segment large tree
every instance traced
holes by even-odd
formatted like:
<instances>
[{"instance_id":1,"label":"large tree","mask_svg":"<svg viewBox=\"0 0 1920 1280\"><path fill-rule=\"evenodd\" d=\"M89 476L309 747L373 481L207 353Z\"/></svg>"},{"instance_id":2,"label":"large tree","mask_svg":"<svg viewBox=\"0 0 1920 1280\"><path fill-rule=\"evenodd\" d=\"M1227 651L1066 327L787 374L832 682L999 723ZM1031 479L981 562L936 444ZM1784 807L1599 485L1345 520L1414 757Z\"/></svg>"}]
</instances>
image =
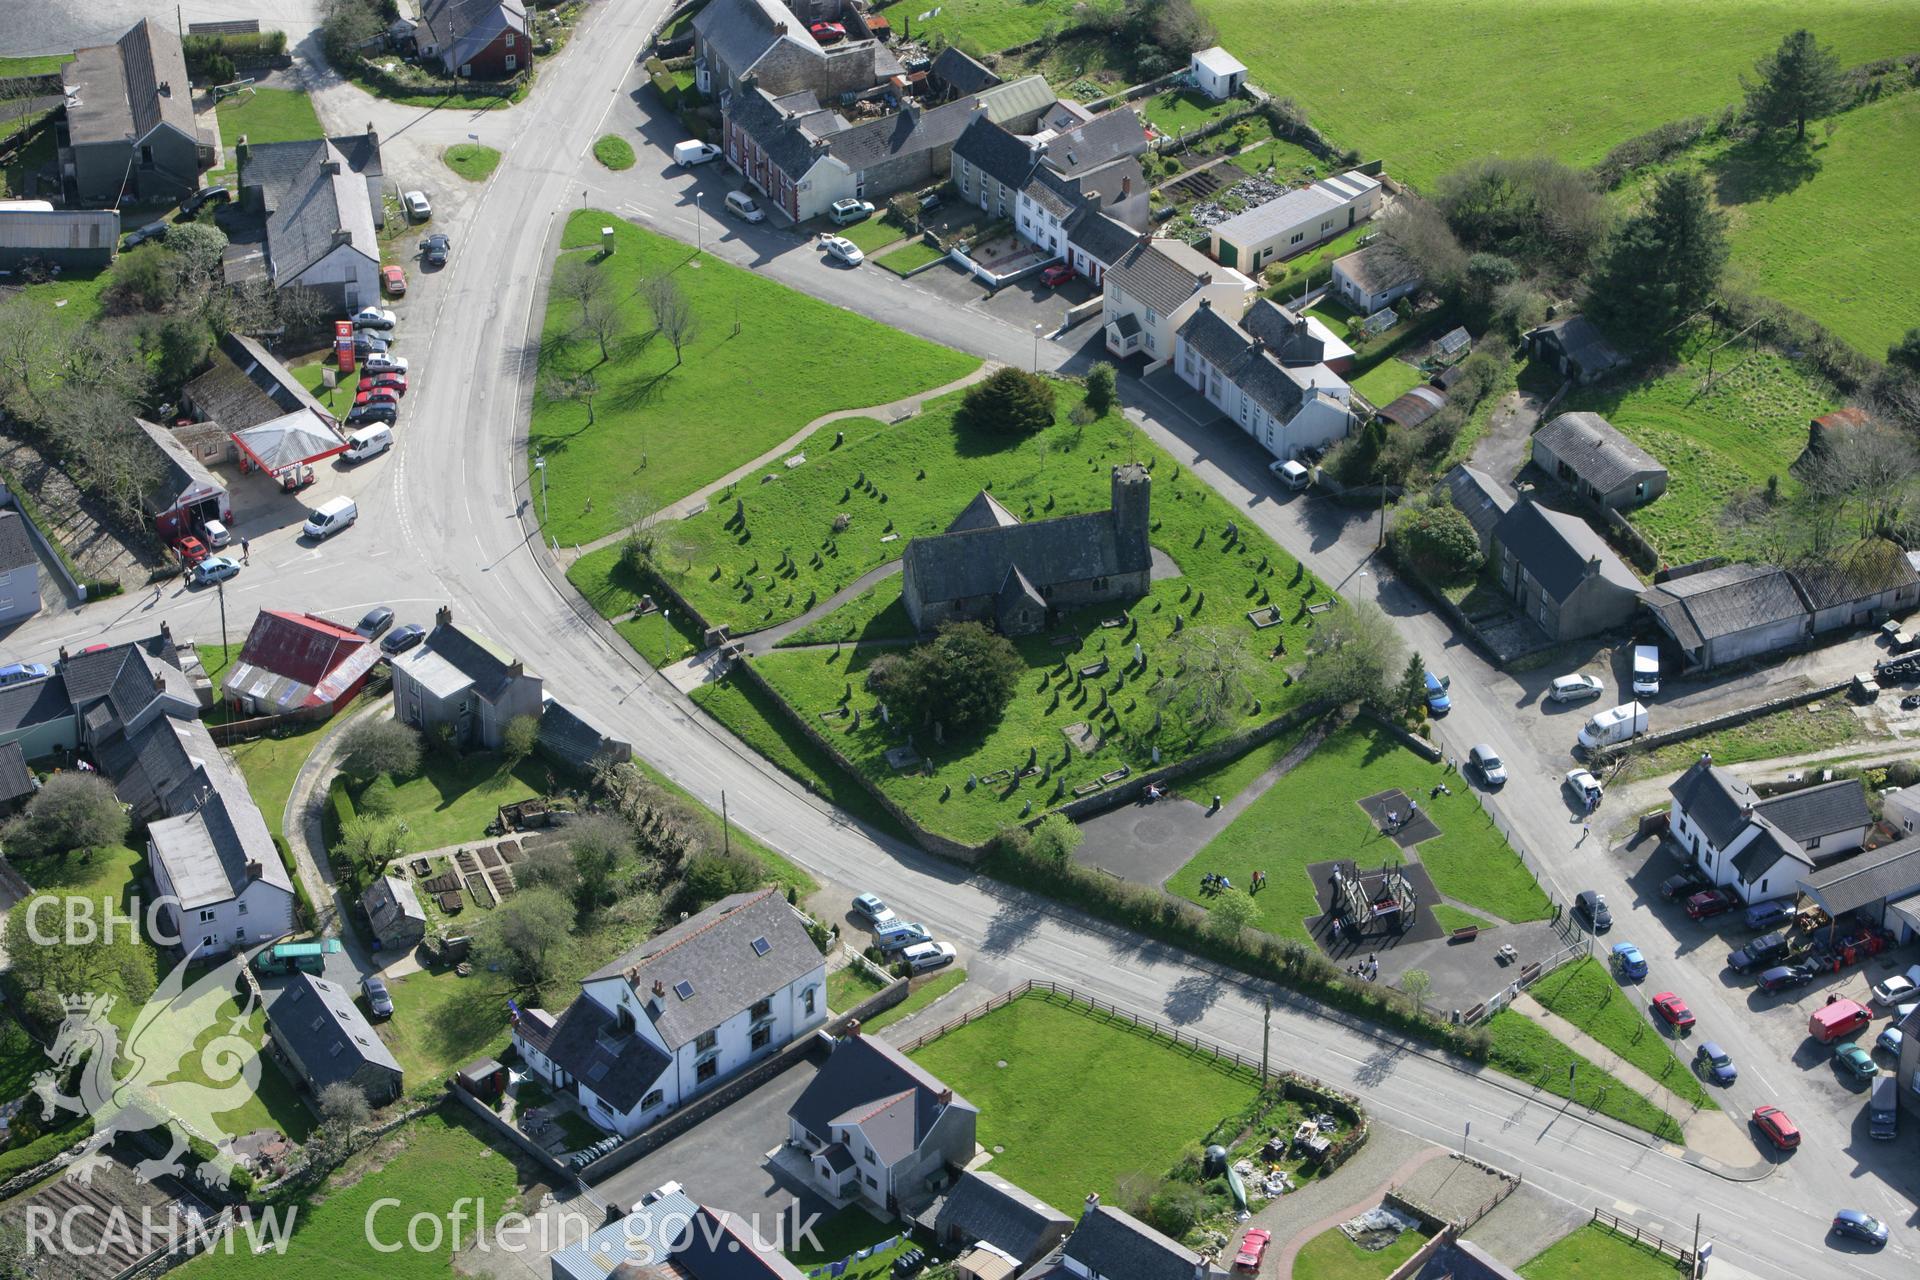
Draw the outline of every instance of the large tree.
<instances>
[{"instance_id":1,"label":"large tree","mask_svg":"<svg viewBox=\"0 0 1920 1280\"><path fill-rule=\"evenodd\" d=\"M1168 640L1173 669L1154 683L1149 694L1159 707L1183 721L1196 736L1239 713L1248 703L1253 661L1239 635L1221 628L1195 627L1182 630Z\"/></svg>"},{"instance_id":2,"label":"large tree","mask_svg":"<svg viewBox=\"0 0 1920 1280\"><path fill-rule=\"evenodd\" d=\"M502 969L517 986L538 989L556 976L576 923L573 903L557 889L543 885L523 890L506 900L475 928L475 954L484 964Z\"/></svg>"},{"instance_id":3,"label":"large tree","mask_svg":"<svg viewBox=\"0 0 1920 1280\"><path fill-rule=\"evenodd\" d=\"M116 926L108 937L101 902L39 893L17 904L7 919L6 938L11 982L35 1020L49 1028L60 1019L62 998L69 995L115 993L124 1004L140 1005L154 989L154 951L142 941L129 937L125 927Z\"/></svg>"},{"instance_id":4,"label":"large tree","mask_svg":"<svg viewBox=\"0 0 1920 1280\"><path fill-rule=\"evenodd\" d=\"M1381 706L1390 702L1397 672L1404 660L1405 647L1387 616L1376 605L1363 601L1349 603L1321 616L1308 642L1308 659L1304 682L1310 697L1338 702L1367 701Z\"/></svg>"},{"instance_id":5,"label":"large tree","mask_svg":"<svg viewBox=\"0 0 1920 1280\"><path fill-rule=\"evenodd\" d=\"M1693 170L1677 170L1661 175L1646 206L1626 221L1610 243L1590 284L1590 309L1611 329L1656 345L1673 339L1678 325L1705 305L1717 288L1728 257L1724 215L1713 208L1704 178Z\"/></svg>"},{"instance_id":6,"label":"large tree","mask_svg":"<svg viewBox=\"0 0 1920 1280\"><path fill-rule=\"evenodd\" d=\"M1012 367L1003 367L966 392L955 422L966 430L1013 435L1030 435L1054 424L1055 394L1051 381L1032 373Z\"/></svg>"},{"instance_id":7,"label":"large tree","mask_svg":"<svg viewBox=\"0 0 1920 1280\"><path fill-rule=\"evenodd\" d=\"M122 843L131 827L130 819L110 784L96 774L68 770L49 777L31 798L22 814L6 824L3 835L7 852L28 857L75 853L87 854L103 846Z\"/></svg>"},{"instance_id":8,"label":"large tree","mask_svg":"<svg viewBox=\"0 0 1920 1280\"><path fill-rule=\"evenodd\" d=\"M422 752L420 733L412 727L393 719L376 716L357 722L343 734L340 745L342 768L352 776L368 780L385 773L398 778L410 777L419 770Z\"/></svg>"},{"instance_id":9,"label":"large tree","mask_svg":"<svg viewBox=\"0 0 1920 1280\"><path fill-rule=\"evenodd\" d=\"M894 716L904 716L910 724L942 724L948 731L963 732L995 722L1014 692L1023 664L1011 642L974 621L944 625L935 639L903 654L885 654L870 667L868 685Z\"/></svg>"},{"instance_id":10,"label":"large tree","mask_svg":"<svg viewBox=\"0 0 1920 1280\"><path fill-rule=\"evenodd\" d=\"M1741 78L1747 116L1765 126L1773 128L1795 127L1795 141L1805 141L1807 121L1827 115L1841 107L1846 95L1841 64L1830 47L1821 45L1810 31L1801 28L1785 37L1778 48L1755 64L1755 79Z\"/></svg>"}]
</instances>

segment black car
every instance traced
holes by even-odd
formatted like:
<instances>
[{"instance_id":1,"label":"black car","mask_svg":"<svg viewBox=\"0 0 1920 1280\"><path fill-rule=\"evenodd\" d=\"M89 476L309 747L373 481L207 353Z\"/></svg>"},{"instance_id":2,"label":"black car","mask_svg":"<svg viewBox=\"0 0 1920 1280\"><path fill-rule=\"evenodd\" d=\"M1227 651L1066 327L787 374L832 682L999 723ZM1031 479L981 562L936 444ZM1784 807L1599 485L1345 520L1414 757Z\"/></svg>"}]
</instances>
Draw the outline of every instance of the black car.
<instances>
[{"instance_id":1,"label":"black car","mask_svg":"<svg viewBox=\"0 0 1920 1280\"><path fill-rule=\"evenodd\" d=\"M395 629L381 641L381 649L389 655L397 655L420 643L425 638L426 630L419 624L405 624Z\"/></svg>"},{"instance_id":2,"label":"black car","mask_svg":"<svg viewBox=\"0 0 1920 1280\"><path fill-rule=\"evenodd\" d=\"M365 329L356 329L353 338L355 357L362 358L376 352L385 353L389 347L389 341Z\"/></svg>"},{"instance_id":3,"label":"black car","mask_svg":"<svg viewBox=\"0 0 1920 1280\"><path fill-rule=\"evenodd\" d=\"M1743 973L1769 965L1785 956L1790 948L1787 936L1782 932L1777 931L1763 935L1744 946L1730 953L1727 961L1728 967Z\"/></svg>"},{"instance_id":4,"label":"black car","mask_svg":"<svg viewBox=\"0 0 1920 1280\"><path fill-rule=\"evenodd\" d=\"M346 421L350 423L380 422L391 425L397 422L397 405L390 401L372 401L366 404L356 406L347 413Z\"/></svg>"},{"instance_id":5,"label":"black car","mask_svg":"<svg viewBox=\"0 0 1920 1280\"><path fill-rule=\"evenodd\" d=\"M180 210L183 215L191 215L207 204L228 204L232 197L231 189L224 185L214 185L202 188L182 202Z\"/></svg>"},{"instance_id":6,"label":"black car","mask_svg":"<svg viewBox=\"0 0 1920 1280\"><path fill-rule=\"evenodd\" d=\"M1784 991L1807 984L1815 978L1815 971L1807 965L1786 965L1767 969L1760 975L1759 984L1761 990L1769 992Z\"/></svg>"},{"instance_id":7,"label":"black car","mask_svg":"<svg viewBox=\"0 0 1920 1280\"><path fill-rule=\"evenodd\" d=\"M450 238L446 234L436 233L419 242L419 247L426 262L434 266L444 266L449 259L451 248Z\"/></svg>"},{"instance_id":8,"label":"black car","mask_svg":"<svg viewBox=\"0 0 1920 1280\"><path fill-rule=\"evenodd\" d=\"M1665 880L1660 887L1661 896L1666 899L1685 899L1708 886L1707 880L1696 871L1688 870L1674 875Z\"/></svg>"},{"instance_id":9,"label":"black car","mask_svg":"<svg viewBox=\"0 0 1920 1280\"><path fill-rule=\"evenodd\" d=\"M389 606L380 606L370 611L355 628L356 633L369 639L377 638L387 631L392 625L395 613Z\"/></svg>"}]
</instances>

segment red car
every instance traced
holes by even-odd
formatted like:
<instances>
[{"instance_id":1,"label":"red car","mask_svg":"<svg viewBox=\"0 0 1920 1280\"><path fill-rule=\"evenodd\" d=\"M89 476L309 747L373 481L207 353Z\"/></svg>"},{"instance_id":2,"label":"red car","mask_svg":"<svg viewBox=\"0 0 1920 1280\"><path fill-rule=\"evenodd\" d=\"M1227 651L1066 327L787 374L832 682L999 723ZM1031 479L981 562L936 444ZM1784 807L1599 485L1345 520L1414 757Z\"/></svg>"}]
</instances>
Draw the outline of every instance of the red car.
<instances>
[{"instance_id":1,"label":"red car","mask_svg":"<svg viewBox=\"0 0 1920 1280\"><path fill-rule=\"evenodd\" d=\"M1257 1271L1272 1234L1266 1229L1252 1228L1245 1233L1235 1260L1235 1266L1251 1271Z\"/></svg>"},{"instance_id":2,"label":"red car","mask_svg":"<svg viewBox=\"0 0 1920 1280\"><path fill-rule=\"evenodd\" d=\"M1735 904L1732 896L1722 889L1710 889L1693 895L1686 901L1686 912L1691 919L1699 920L1720 914L1730 909Z\"/></svg>"},{"instance_id":3,"label":"red car","mask_svg":"<svg viewBox=\"0 0 1920 1280\"><path fill-rule=\"evenodd\" d=\"M811 25L808 30L821 45L837 42L846 38L847 33L844 24L829 22L819 22Z\"/></svg>"},{"instance_id":4,"label":"red car","mask_svg":"<svg viewBox=\"0 0 1920 1280\"><path fill-rule=\"evenodd\" d=\"M1653 1004L1656 1011L1662 1019L1678 1030L1684 1031L1692 1028L1696 1021L1695 1017L1682 999L1672 992L1662 992L1654 996Z\"/></svg>"},{"instance_id":5,"label":"red car","mask_svg":"<svg viewBox=\"0 0 1920 1280\"><path fill-rule=\"evenodd\" d=\"M1076 273L1071 267L1063 263L1056 263L1045 268L1040 275L1040 282L1047 287L1056 287L1073 279Z\"/></svg>"},{"instance_id":6,"label":"red car","mask_svg":"<svg viewBox=\"0 0 1920 1280\"><path fill-rule=\"evenodd\" d=\"M197 537L187 536L175 541L174 546L188 565L196 564L208 557L210 551Z\"/></svg>"},{"instance_id":7,"label":"red car","mask_svg":"<svg viewBox=\"0 0 1920 1280\"><path fill-rule=\"evenodd\" d=\"M358 384L358 391L365 392L377 389L392 389L403 396L407 390L407 380L405 376L397 373L382 373L361 378Z\"/></svg>"},{"instance_id":8,"label":"red car","mask_svg":"<svg viewBox=\"0 0 1920 1280\"><path fill-rule=\"evenodd\" d=\"M398 404L399 392L390 387L377 387L357 393L355 400L355 408L372 403L381 403Z\"/></svg>"},{"instance_id":9,"label":"red car","mask_svg":"<svg viewBox=\"0 0 1920 1280\"><path fill-rule=\"evenodd\" d=\"M1791 1150L1800 1145L1801 1135L1797 1127L1784 1111L1773 1105L1764 1105L1755 1109L1752 1115L1752 1121L1775 1146L1782 1150Z\"/></svg>"},{"instance_id":10,"label":"red car","mask_svg":"<svg viewBox=\"0 0 1920 1280\"><path fill-rule=\"evenodd\" d=\"M382 268L381 275L387 296L396 297L404 295L407 290L407 282L403 268L395 263Z\"/></svg>"}]
</instances>

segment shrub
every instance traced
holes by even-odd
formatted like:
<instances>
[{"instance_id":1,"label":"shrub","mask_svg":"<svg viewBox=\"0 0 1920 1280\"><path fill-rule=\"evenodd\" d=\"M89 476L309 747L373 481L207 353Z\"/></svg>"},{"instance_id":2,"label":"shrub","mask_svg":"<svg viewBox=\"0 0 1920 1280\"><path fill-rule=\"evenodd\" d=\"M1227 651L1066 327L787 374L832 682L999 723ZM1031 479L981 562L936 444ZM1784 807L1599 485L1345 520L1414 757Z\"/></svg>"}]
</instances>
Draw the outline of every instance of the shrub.
<instances>
[{"instance_id":1,"label":"shrub","mask_svg":"<svg viewBox=\"0 0 1920 1280\"><path fill-rule=\"evenodd\" d=\"M1016 435L1030 435L1052 425L1055 419L1055 394L1051 381L1026 371L1006 366L967 391L954 422L964 430Z\"/></svg>"},{"instance_id":2,"label":"shrub","mask_svg":"<svg viewBox=\"0 0 1920 1280\"><path fill-rule=\"evenodd\" d=\"M304 927L312 928L317 924L319 917L310 893L301 875L296 861L284 837L279 832L272 832L271 837L281 861L292 883L300 911L300 921Z\"/></svg>"},{"instance_id":3,"label":"shrub","mask_svg":"<svg viewBox=\"0 0 1920 1280\"><path fill-rule=\"evenodd\" d=\"M1096 417L1103 416L1111 410L1115 401L1117 380L1115 366L1105 361L1097 361L1089 371L1086 382L1085 407ZM1916 358L1920 360L1920 353L1916 353Z\"/></svg>"},{"instance_id":4,"label":"shrub","mask_svg":"<svg viewBox=\"0 0 1920 1280\"><path fill-rule=\"evenodd\" d=\"M1024 664L1010 641L976 622L945 624L934 641L916 647L905 654L886 654L874 662L868 674L868 686L889 708L922 725L942 724L950 730L963 732L996 721L1014 692Z\"/></svg>"},{"instance_id":5,"label":"shrub","mask_svg":"<svg viewBox=\"0 0 1920 1280\"><path fill-rule=\"evenodd\" d=\"M1176 1240L1183 1237L1195 1227L1208 1210L1207 1196L1200 1188L1189 1183L1168 1181L1151 1195L1148 1204L1148 1224Z\"/></svg>"},{"instance_id":6,"label":"shrub","mask_svg":"<svg viewBox=\"0 0 1920 1280\"><path fill-rule=\"evenodd\" d=\"M753 855L742 852L728 853L702 853L689 860L685 870L685 891L701 909L731 894L749 891L758 887L766 878L766 870Z\"/></svg>"},{"instance_id":7,"label":"shrub","mask_svg":"<svg viewBox=\"0 0 1920 1280\"><path fill-rule=\"evenodd\" d=\"M405 779L414 776L420 768L421 750L420 734L410 726L393 719L377 716L359 721L346 730L340 742L340 757L343 770L356 777L370 779L382 773Z\"/></svg>"},{"instance_id":8,"label":"shrub","mask_svg":"<svg viewBox=\"0 0 1920 1280\"><path fill-rule=\"evenodd\" d=\"M5 825L4 832L8 852L31 856L82 854L102 846L120 843L127 836L131 822L110 784L98 774L70 771L50 776L32 796L21 815Z\"/></svg>"},{"instance_id":9,"label":"shrub","mask_svg":"<svg viewBox=\"0 0 1920 1280\"><path fill-rule=\"evenodd\" d=\"M1084 833L1065 813L1053 813L1042 819L1032 830L1029 845L1035 855L1060 861L1067 860L1083 841Z\"/></svg>"}]
</instances>

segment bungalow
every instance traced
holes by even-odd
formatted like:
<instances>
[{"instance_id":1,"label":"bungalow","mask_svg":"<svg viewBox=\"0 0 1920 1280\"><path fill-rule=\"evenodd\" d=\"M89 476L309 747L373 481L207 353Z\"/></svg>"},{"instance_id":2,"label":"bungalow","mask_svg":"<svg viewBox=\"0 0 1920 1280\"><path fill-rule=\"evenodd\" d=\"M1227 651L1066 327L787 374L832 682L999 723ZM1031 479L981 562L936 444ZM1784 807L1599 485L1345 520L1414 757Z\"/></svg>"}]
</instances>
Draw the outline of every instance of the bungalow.
<instances>
[{"instance_id":1,"label":"bungalow","mask_svg":"<svg viewBox=\"0 0 1920 1280\"><path fill-rule=\"evenodd\" d=\"M39 557L23 517L16 511L0 510L0 625L16 623L35 614L40 610Z\"/></svg>"},{"instance_id":2,"label":"bungalow","mask_svg":"<svg viewBox=\"0 0 1920 1280\"><path fill-rule=\"evenodd\" d=\"M1812 610L1790 573L1773 565L1731 564L1681 576L1669 577L1641 593L1641 601L1677 647L1688 671L1706 671L1801 643L1812 635Z\"/></svg>"},{"instance_id":3,"label":"bungalow","mask_svg":"<svg viewBox=\"0 0 1920 1280\"><path fill-rule=\"evenodd\" d=\"M1001 1177L985 1170L964 1170L916 1221L939 1250L948 1251L987 1245L1012 1260L1018 1270L1034 1265L1063 1242L1074 1220Z\"/></svg>"},{"instance_id":4,"label":"bungalow","mask_svg":"<svg viewBox=\"0 0 1920 1280\"><path fill-rule=\"evenodd\" d=\"M1669 835L1713 884L1730 888L1743 900L1754 901L1791 894L1798 879L1859 851L1873 821L1860 780L1848 778L1762 799L1749 785L1703 756L1670 786Z\"/></svg>"},{"instance_id":5,"label":"bungalow","mask_svg":"<svg viewBox=\"0 0 1920 1280\"><path fill-rule=\"evenodd\" d=\"M1669 473L1659 462L1597 414L1589 412L1564 412L1536 430L1532 438L1532 460L1542 471L1583 497L1606 509L1622 510L1650 503L1665 490Z\"/></svg>"},{"instance_id":6,"label":"bungalow","mask_svg":"<svg viewBox=\"0 0 1920 1280\"><path fill-rule=\"evenodd\" d=\"M231 521L231 505L226 485L167 429L137 416L132 423L145 442L141 467L144 481L142 507L155 524L155 531L164 542L201 532L208 520Z\"/></svg>"},{"instance_id":7,"label":"bungalow","mask_svg":"<svg viewBox=\"0 0 1920 1280\"><path fill-rule=\"evenodd\" d=\"M1501 585L1523 615L1536 623L1554 641L1574 639L1626 625L1637 609L1640 580L1594 529L1578 516L1551 510L1529 499L1512 505L1494 524L1490 539Z\"/></svg>"},{"instance_id":8,"label":"bungalow","mask_svg":"<svg viewBox=\"0 0 1920 1280\"><path fill-rule=\"evenodd\" d=\"M1543 361L1578 385L1586 385L1626 366L1628 362L1584 315L1573 314L1535 328L1524 334L1523 341L1532 357Z\"/></svg>"},{"instance_id":9,"label":"bungalow","mask_svg":"<svg viewBox=\"0 0 1920 1280\"><path fill-rule=\"evenodd\" d=\"M1223 101L1238 95L1246 80L1247 68L1219 45L1191 53L1188 75L1193 87L1217 101Z\"/></svg>"},{"instance_id":10,"label":"bungalow","mask_svg":"<svg viewBox=\"0 0 1920 1280\"><path fill-rule=\"evenodd\" d=\"M301 972L262 991L269 1036L297 1078L316 1099L330 1086L343 1083L359 1089L373 1106L383 1106L399 1098L403 1090L403 1069L359 1010L351 994L339 984Z\"/></svg>"},{"instance_id":11,"label":"bungalow","mask_svg":"<svg viewBox=\"0 0 1920 1280\"><path fill-rule=\"evenodd\" d=\"M1143 237L1105 272L1102 321L1107 351L1118 358L1144 353L1152 369L1176 358L1176 333L1199 308L1203 299L1222 316L1235 319L1244 313L1257 290L1253 282L1237 271L1217 265L1181 241Z\"/></svg>"},{"instance_id":12,"label":"bungalow","mask_svg":"<svg viewBox=\"0 0 1920 1280\"><path fill-rule=\"evenodd\" d=\"M458 747L497 750L502 744L507 723L520 716L540 717L543 707L543 683L540 677L526 672L522 662L477 634L456 627L450 606L436 612L436 625L421 643L390 663L396 720L430 733L447 732Z\"/></svg>"},{"instance_id":13,"label":"bungalow","mask_svg":"<svg viewBox=\"0 0 1920 1280\"><path fill-rule=\"evenodd\" d=\"M266 217L267 274L275 289L302 286L320 291L332 305L348 312L379 301L380 248L376 233L384 224L384 174L377 135L370 130L363 135L238 146L243 201Z\"/></svg>"},{"instance_id":14,"label":"bungalow","mask_svg":"<svg viewBox=\"0 0 1920 1280\"><path fill-rule=\"evenodd\" d=\"M1211 1265L1207 1259L1120 1210L1101 1204L1098 1194L1088 1194L1081 1216L1062 1247L1037 1267L1025 1273L1020 1280L1225 1280L1229 1274Z\"/></svg>"},{"instance_id":15,"label":"bungalow","mask_svg":"<svg viewBox=\"0 0 1920 1280\"><path fill-rule=\"evenodd\" d=\"M424 0L414 37L420 58L438 61L447 75L496 79L509 76L530 65L533 55L523 0Z\"/></svg>"},{"instance_id":16,"label":"bungalow","mask_svg":"<svg viewBox=\"0 0 1920 1280\"><path fill-rule=\"evenodd\" d=\"M590 1118L610 1131L628 1137L821 1025L827 1017L824 961L801 916L772 888L728 897L644 943L583 979L580 993L559 1017L534 1008L516 1011L511 1039L532 1071L553 1088L574 1093Z\"/></svg>"},{"instance_id":17,"label":"bungalow","mask_svg":"<svg viewBox=\"0 0 1920 1280\"><path fill-rule=\"evenodd\" d=\"M1799 563L1790 571L1812 610L1812 631L1815 635L1872 624L1920 605L1920 576L1907 553L1887 539L1874 538L1861 541L1845 549Z\"/></svg>"},{"instance_id":18,"label":"bungalow","mask_svg":"<svg viewBox=\"0 0 1920 1280\"><path fill-rule=\"evenodd\" d=\"M403 877L389 874L376 878L362 895L361 904L366 913L376 945L383 951L406 952L417 946L425 936L427 924L425 913L413 885Z\"/></svg>"},{"instance_id":19,"label":"bungalow","mask_svg":"<svg viewBox=\"0 0 1920 1280\"><path fill-rule=\"evenodd\" d=\"M227 703L255 716L285 715L297 711L323 711L328 715L347 703L361 690L382 655L378 645L362 635L316 615L264 609L257 615L240 654L225 675L224 692Z\"/></svg>"},{"instance_id":20,"label":"bungalow","mask_svg":"<svg viewBox=\"0 0 1920 1280\"><path fill-rule=\"evenodd\" d=\"M57 147L62 180L74 203L115 207L125 201L160 204L176 202L195 191L201 170L211 163L211 144L202 147L191 101L191 90L181 39L175 30L151 19L142 19L111 44L80 49L60 71L65 98L65 124Z\"/></svg>"},{"instance_id":21,"label":"bungalow","mask_svg":"<svg viewBox=\"0 0 1920 1280\"><path fill-rule=\"evenodd\" d=\"M1320 362L1324 349L1305 318L1267 299L1256 301L1237 324L1204 297L1176 333L1176 372L1278 460L1291 460L1310 450L1322 449L1347 436L1354 423L1349 385Z\"/></svg>"},{"instance_id":22,"label":"bungalow","mask_svg":"<svg viewBox=\"0 0 1920 1280\"><path fill-rule=\"evenodd\" d=\"M1331 268L1331 287L1334 293L1361 316L1369 316L1418 291L1422 282L1418 273L1406 260L1383 245L1376 244L1364 247L1336 259Z\"/></svg>"},{"instance_id":23,"label":"bungalow","mask_svg":"<svg viewBox=\"0 0 1920 1280\"><path fill-rule=\"evenodd\" d=\"M1381 182L1356 170L1294 190L1211 227L1209 253L1222 265L1255 274L1271 262L1297 254L1333 238L1378 212L1383 198Z\"/></svg>"}]
</instances>

